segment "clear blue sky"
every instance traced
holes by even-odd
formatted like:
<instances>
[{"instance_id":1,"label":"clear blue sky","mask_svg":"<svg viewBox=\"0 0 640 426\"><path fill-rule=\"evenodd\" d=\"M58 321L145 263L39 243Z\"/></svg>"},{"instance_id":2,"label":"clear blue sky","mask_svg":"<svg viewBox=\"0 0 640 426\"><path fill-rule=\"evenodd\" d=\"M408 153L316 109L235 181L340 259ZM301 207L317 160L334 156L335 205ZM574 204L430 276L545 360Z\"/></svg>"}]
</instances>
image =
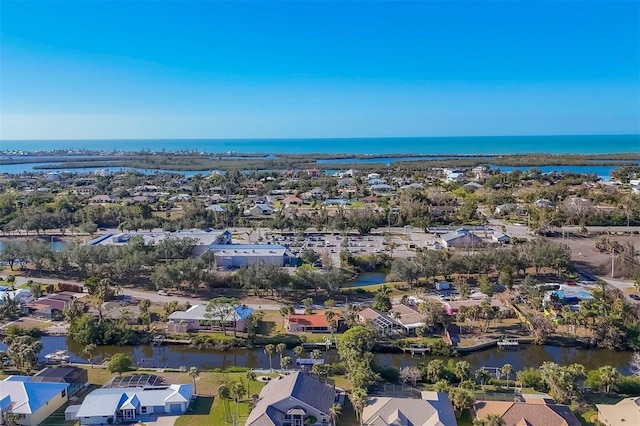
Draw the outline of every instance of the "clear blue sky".
<instances>
[{"instance_id":1,"label":"clear blue sky","mask_svg":"<svg viewBox=\"0 0 640 426\"><path fill-rule=\"evenodd\" d=\"M640 133L640 2L632 1L371 2L191 2L1 1L0 137L4 139L41 138L215 138L573 134Z\"/></svg>"}]
</instances>

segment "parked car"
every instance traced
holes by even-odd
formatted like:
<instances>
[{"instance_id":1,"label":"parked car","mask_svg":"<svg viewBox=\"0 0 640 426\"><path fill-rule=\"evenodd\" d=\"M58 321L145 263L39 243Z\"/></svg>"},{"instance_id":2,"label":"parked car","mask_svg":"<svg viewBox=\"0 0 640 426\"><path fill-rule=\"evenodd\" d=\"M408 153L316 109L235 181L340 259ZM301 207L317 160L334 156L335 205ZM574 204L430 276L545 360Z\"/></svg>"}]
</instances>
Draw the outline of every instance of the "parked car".
<instances>
[{"instance_id":1,"label":"parked car","mask_svg":"<svg viewBox=\"0 0 640 426\"><path fill-rule=\"evenodd\" d=\"M639 296L636 294L630 294L629 297L634 300L639 301L640 301L640 296Z\"/></svg>"},{"instance_id":2,"label":"parked car","mask_svg":"<svg viewBox=\"0 0 640 426\"><path fill-rule=\"evenodd\" d=\"M164 290L159 290L158 293L158 295L165 296L169 296L169 294Z\"/></svg>"}]
</instances>

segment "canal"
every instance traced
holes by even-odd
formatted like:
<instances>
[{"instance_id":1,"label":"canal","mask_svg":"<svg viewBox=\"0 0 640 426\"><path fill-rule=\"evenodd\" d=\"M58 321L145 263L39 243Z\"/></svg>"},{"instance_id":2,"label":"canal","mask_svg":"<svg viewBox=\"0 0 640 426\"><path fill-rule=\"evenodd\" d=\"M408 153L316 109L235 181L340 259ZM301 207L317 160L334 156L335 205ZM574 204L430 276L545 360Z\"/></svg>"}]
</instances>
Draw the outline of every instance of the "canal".
<instances>
[{"instance_id":1,"label":"canal","mask_svg":"<svg viewBox=\"0 0 640 426\"><path fill-rule=\"evenodd\" d=\"M123 346L100 346L95 352L98 359L122 352L130 355L136 364L146 367L174 368L195 366L202 369L225 368L236 366L255 368L269 368L269 359L262 349L236 349L221 351L192 348L186 345L173 345L158 347L147 345L137 347ZM604 365L612 365L624 374L628 374L632 353L601 349L587 349L568 347L522 345L519 350L502 350L495 348L488 349L463 355L457 358L468 361L472 368L489 367L500 367L508 362L516 371L529 367L538 368L544 361L552 361L562 365L577 363L583 364L587 369L594 369ZM46 336L42 338L43 349L39 355L40 360L44 361L44 355L60 350L69 350L70 361L86 363L87 359L82 354L83 346L66 337ZM376 354L376 362L382 366L393 366L397 368L414 364L426 363L435 358L431 356L416 356L412 358L410 354ZM336 351L329 351L325 358L330 362L338 360ZM273 366L278 367L280 355L276 354L273 358ZM290 349L287 355L294 356ZM0 350L5 350L4 346L0 344Z\"/></svg>"}]
</instances>

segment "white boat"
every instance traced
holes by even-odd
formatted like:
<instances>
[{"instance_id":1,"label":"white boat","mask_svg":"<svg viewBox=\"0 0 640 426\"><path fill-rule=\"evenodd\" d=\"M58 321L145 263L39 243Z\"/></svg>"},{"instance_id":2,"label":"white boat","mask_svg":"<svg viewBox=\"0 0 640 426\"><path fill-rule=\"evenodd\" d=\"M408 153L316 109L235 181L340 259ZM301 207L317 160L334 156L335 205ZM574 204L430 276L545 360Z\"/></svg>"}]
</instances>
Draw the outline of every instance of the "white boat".
<instances>
[{"instance_id":1,"label":"white boat","mask_svg":"<svg viewBox=\"0 0 640 426\"><path fill-rule=\"evenodd\" d=\"M67 355L67 351L65 350L57 350L57 351L53 353L47 354L43 357L48 360L54 362L68 362L70 357L71 356Z\"/></svg>"}]
</instances>

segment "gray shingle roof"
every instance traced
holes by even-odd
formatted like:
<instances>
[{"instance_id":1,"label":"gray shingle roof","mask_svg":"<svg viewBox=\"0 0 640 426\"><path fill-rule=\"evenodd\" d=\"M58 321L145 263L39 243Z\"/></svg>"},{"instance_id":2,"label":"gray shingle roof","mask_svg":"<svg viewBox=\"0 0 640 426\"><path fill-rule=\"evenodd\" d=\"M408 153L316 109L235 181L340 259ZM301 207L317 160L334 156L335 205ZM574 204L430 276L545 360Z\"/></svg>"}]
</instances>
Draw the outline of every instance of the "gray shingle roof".
<instances>
[{"instance_id":1,"label":"gray shingle roof","mask_svg":"<svg viewBox=\"0 0 640 426\"><path fill-rule=\"evenodd\" d=\"M288 408L298 405L298 401L310 406L323 413L328 413L335 400L335 390L329 385L324 384L304 373L296 372L283 378L271 380L262 390L256 406L251 412L246 422L246 426L269 426L282 424L286 413L278 410L275 406L278 402L292 398Z\"/></svg>"}]
</instances>

